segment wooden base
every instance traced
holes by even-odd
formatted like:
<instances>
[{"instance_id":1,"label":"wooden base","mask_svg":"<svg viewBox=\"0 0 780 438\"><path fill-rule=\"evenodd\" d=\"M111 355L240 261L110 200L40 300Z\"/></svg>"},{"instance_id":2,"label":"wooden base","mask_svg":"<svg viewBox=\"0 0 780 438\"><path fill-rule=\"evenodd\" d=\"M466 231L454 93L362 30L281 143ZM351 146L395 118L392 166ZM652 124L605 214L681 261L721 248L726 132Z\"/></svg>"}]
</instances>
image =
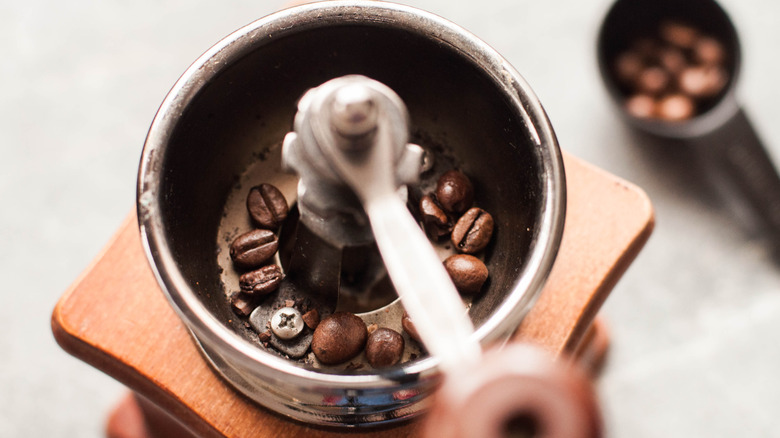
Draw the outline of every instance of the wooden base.
<instances>
[{"instance_id":1,"label":"wooden base","mask_svg":"<svg viewBox=\"0 0 780 438\"><path fill-rule=\"evenodd\" d=\"M605 365L610 344L610 339L609 330L606 323L602 317L596 317L579 345L573 355L573 359L577 362L580 367L589 374L591 378L597 378Z\"/></svg>"},{"instance_id":2,"label":"wooden base","mask_svg":"<svg viewBox=\"0 0 780 438\"><path fill-rule=\"evenodd\" d=\"M214 374L193 343L188 331L166 301L148 265L139 236L135 215L131 213L103 251L62 297L52 314L52 330L59 344L68 352L119 380L142 397L135 414L161 411L198 436L261 437L335 437L343 435L341 431L318 429L286 419L258 406L235 391ZM520 326L513 340L536 343L556 355L574 352L610 291L645 243L653 228L653 211L647 196L636 187L570 156L564 155L568 194L566 223L561 248L547 283L536 304ZM356 432L352 434L381 437L409 437L419 435L418 422L410 422L388 429ZM144 435L112 435L117 438L140 437ZM121 424L122 419L114 416L112 425Z\"/></svg>"}]
</instances>

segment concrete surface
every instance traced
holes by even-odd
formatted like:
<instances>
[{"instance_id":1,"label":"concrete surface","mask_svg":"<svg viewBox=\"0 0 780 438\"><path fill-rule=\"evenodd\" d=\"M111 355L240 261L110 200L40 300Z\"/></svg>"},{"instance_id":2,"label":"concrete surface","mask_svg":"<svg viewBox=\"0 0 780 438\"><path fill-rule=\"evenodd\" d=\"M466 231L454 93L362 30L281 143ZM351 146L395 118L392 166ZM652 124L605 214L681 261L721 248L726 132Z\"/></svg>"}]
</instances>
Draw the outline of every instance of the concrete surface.
<instances>
[{"instance_id":1,"label":"concrete surface","mask_svg":"<svg viewBox=\"0 0 780 438\"><path fill-rule=\"evenodd\" d=\"M161 100L190 62L223 36L280 6L283 2L146 0L123 2L33 0L25 2L0 1L0 143L4 157L0 162L0 197L3 207L0 225L0 275L3 285L0 300L0 437L101 437L106 413L124 389L117 383L58 349L49 331L49 315L57 299L96 254L133 206L137 163L147 129ZM647 246L617 287L603 310L615 337L608 366L599 384L609 437L780 436L780 383L775 374L780 367L780 349L774 334L780 332L780 272L761 236L751 233L689 166L683 151L640 144L617 119L598 78L594 58L595 32L610 2L569 0L452 2L448 0L410 0L405 2L448 18L475 33L502 53L526 78L545 105L564 149L645 188L657 209L657 229ZM774 158L780 159L780 88L779 29L780 2L765 0L722 0L739 29L746 52L739 97Z\"/></svg>"}]
</instances>

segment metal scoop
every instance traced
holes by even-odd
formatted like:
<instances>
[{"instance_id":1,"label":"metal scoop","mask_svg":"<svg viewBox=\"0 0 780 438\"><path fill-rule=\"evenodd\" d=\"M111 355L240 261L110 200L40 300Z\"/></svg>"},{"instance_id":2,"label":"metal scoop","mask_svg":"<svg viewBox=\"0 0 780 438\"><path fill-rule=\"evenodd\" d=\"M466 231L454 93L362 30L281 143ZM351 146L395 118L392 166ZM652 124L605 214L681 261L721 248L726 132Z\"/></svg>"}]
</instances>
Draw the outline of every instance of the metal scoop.
<instances>
[{"instance_id":1,"label":"metal scoop","mask_svg":"<svg viewBox=\"0 0 780 438\"><path fill-rule=\"evenodd\" d=\"M628 123L639 130L665 140L674 140L690 150L703 167L704 171L728 193L736 194L736 198L767 232L775 245L780 247L780 179L769 155L736 98L736 89L741 61L740 45L736 29L725 11L713 0L619 0L613 4L602 23L597 42L597 52L601 76L610 94ZM613 65L617 55L631 42L649 35L665 20L679 20L689 24L719 41L725 49L728 80L721 92L713 98L704 111L685 121L667 121L632 116L623 106L626 95L616 75Z\"/></svg>"},{"instance_id":2,"label":"metal scoop","mask_svg":"<svg viewBox=\"0 0 780 438\"><path fill-rule=\"evenodd\" d=\"M389 275L426 348L439 359L442 369L449 370L478 360L481 349L473 334L474 330L460 297L435 251L397 193L401 181L410 181L418 177L422 151L418 146L407 144L407 114L404 104L394 92L383 84L362 76L346 76L328 82L308 92L301 100L295 123L296 130L285 139L285 150L303 149L310 156L321 156L326 166L312 164L311 169L319 170L319 178L346 185L354 192L368 217L373 234Z\"/></svg>"}]
</instances>

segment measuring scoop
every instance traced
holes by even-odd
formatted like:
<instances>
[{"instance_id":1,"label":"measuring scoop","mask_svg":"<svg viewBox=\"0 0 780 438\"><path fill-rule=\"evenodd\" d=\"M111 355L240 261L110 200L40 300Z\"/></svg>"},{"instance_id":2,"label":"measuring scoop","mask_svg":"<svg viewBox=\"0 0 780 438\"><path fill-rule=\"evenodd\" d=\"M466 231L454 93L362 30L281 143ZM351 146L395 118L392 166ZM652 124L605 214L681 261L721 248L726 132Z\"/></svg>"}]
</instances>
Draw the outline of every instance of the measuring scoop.
<instances>
[{"instance_id":1,"label":"measuring scoop","mask_svg":"<svg viewBox=\"0 0 780 438\"><path fill-rule=\"evenodd\" d=\"M775 244L780 243L780 179L770 157L736 97L736 93L741 63L741 49L736 29L727 14L714 0L617 0L607 13L600 30L597 42L597 55L602 78L609 93L626 121L636 129L663 139L673 139L692 149L705 166L730 192L734 192L768 233ZM634 45L650 47L646 42L667 25L665 37L682 45L681 53L699 50L689 44L686 33L692 29L697 35L713 39L719 43L722 50L721 66L725 75L718 80L723 81L718 92L700 99L692 117L682 118L665 112L661 117L651 116L644 110L627 106L629 92L624 75L631 71L630 62L620 67L618 58ZM684 88L681 75L671 79L667 89L679 85ZM676 22L682 25L674 28Z\"/></svg>"}]
</instances>

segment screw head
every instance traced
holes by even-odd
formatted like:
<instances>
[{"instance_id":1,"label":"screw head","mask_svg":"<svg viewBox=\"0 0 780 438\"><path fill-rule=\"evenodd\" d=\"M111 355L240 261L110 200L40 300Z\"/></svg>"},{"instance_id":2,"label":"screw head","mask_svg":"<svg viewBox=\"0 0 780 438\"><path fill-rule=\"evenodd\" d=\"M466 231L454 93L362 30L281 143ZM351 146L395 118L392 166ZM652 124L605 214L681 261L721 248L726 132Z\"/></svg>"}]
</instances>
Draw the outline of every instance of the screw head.
<instances>
[{"instance_id":1,"label":"screw head","mask_svg":"<svg viewBox=\"0 0 780 438\"><path fill-rule=\"evenodd\" d=\"M420 169L420 173L426 172L432 169L435 163L435 158L432 151L428 149L424 149L423 155L421 161L422 161Z\"/></svg>"},{"instance_id":2,"label":"screw head","mask_svg":"<svg viewBox=\"0 0 780 438\"><path fill-rule=\"evenodd\" d=\"M285 307L276 311L273 315L270 323L272 332L279 338L285 340L289 340L295 338L303 331L304 323L301 313L297 309L289 307Z\"/></svg>"}]
</instances>

